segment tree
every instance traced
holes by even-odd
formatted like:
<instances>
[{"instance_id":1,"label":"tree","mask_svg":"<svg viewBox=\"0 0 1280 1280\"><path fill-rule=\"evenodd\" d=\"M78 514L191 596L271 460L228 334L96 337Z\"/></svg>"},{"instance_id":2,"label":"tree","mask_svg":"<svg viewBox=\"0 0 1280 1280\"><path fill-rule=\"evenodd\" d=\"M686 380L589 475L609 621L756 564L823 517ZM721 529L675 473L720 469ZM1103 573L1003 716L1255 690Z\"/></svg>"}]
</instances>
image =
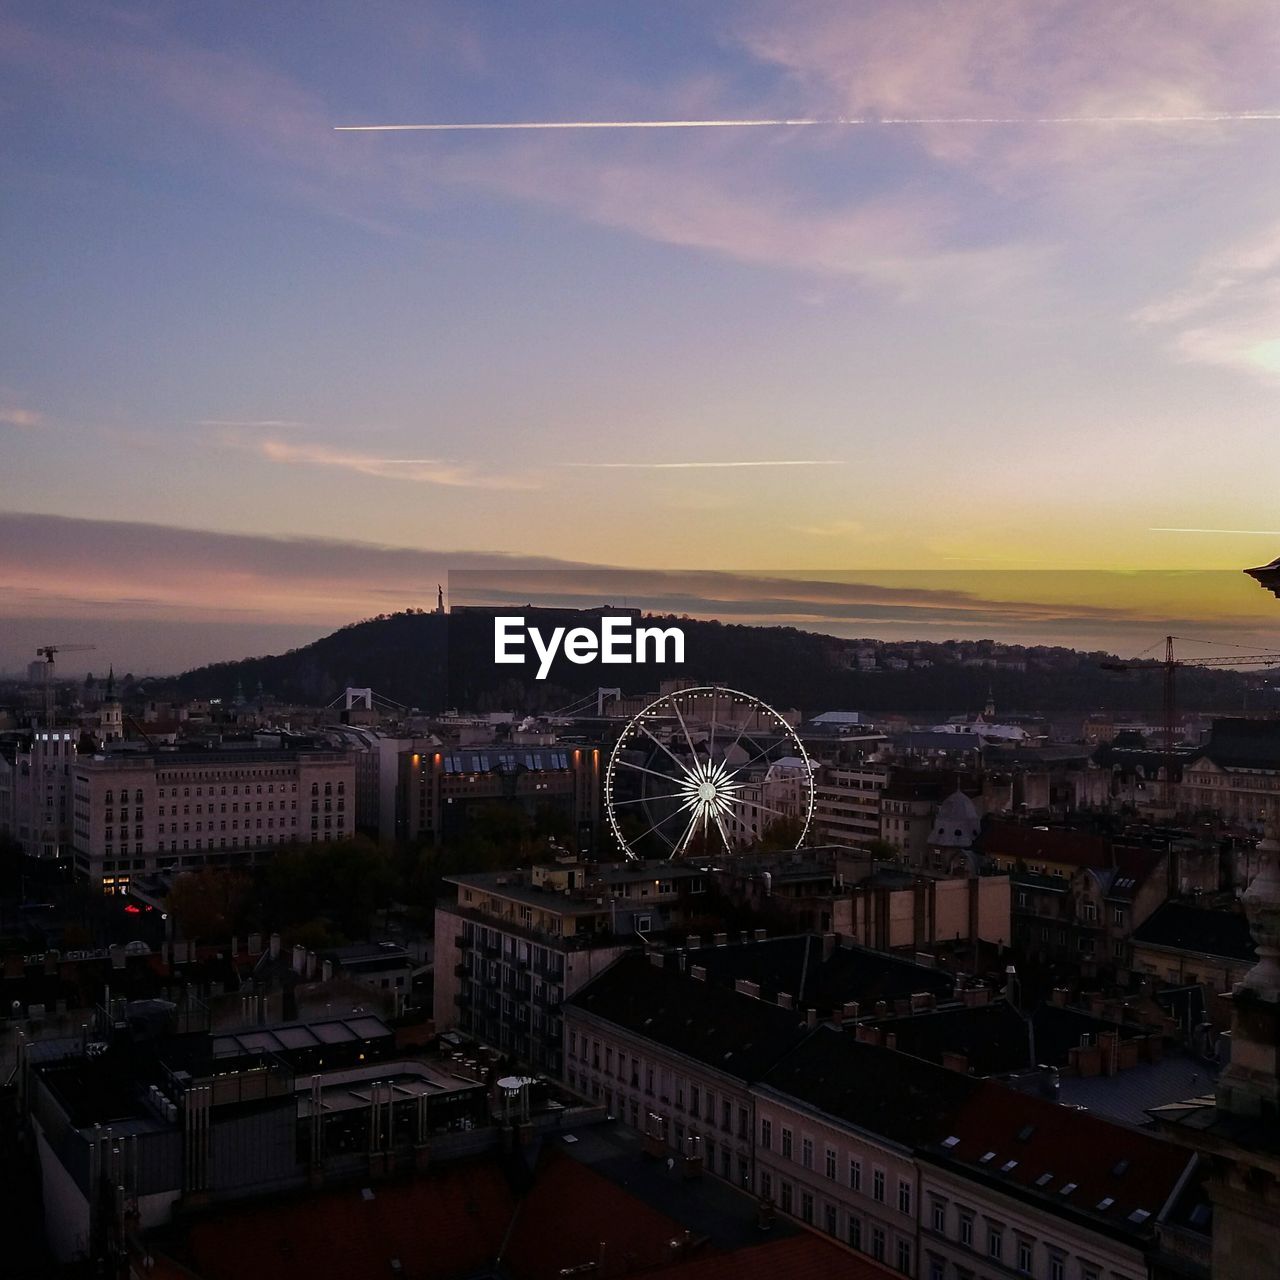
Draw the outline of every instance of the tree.
<instances>
[{"instance_id":1,"label":"tree","mask_svg":"<svg viewBox=\"0 0 1280 1280\"><path fill-rule=\"evenodd\" d=\"M194 941L198 939L217 940L228 937L241 927L251 888L251 879L242 873L211 867L184 873L177 877L166 900L167 909L185 940Z\"/></svg>"}]
</instances>

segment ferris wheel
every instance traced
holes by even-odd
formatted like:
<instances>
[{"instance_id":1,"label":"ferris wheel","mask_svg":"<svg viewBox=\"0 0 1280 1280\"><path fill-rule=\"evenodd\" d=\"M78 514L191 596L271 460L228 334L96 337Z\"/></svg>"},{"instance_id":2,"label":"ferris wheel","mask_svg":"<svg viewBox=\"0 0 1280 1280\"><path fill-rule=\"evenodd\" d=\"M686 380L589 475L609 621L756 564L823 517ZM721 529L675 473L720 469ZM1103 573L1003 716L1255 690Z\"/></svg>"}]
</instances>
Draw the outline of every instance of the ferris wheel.
<instances>
[{"instance_id":1,"label":"ferris wheel","mask_svg":"<svg viewBox=\"0 0 1280 1280\"><path fill-rule=\"evenodd\" d=\"M721 853L754 842L766 824L790 818L799 824L795 847L804 843L812 818L814 803L813 769L804 747L791 725L776 710L751 695L718 686L698 686L665 693L630 719L610 754L604 781L604 801L609 823L623 853L632 860L655 855L675 860L692 853Z\"/></svg>"}]
</instances>

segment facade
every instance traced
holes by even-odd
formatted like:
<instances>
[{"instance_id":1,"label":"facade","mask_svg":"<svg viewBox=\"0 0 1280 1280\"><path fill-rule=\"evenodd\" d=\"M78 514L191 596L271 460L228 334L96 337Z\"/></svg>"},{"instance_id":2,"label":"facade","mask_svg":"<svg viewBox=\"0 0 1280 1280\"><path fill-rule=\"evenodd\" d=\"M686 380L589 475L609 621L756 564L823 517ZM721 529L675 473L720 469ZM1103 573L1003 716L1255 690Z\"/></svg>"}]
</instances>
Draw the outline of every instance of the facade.
<instances>
[{"instance_id":1,"label":"facade","mask_svg":"<svg viewBox=\"0 0 1280 1280\"><path fill-rule=\"evenodd\" d=\"M833 929L865 947L880 950L926 951L945 944L986 942L1007 946L1012 938L1010 877L1005 874L968 875L884 870L871 875L848 890L845 900L835 905Z\"/></svg>"},{"instance_id":2,"label":"facade","mask_svg":"<svg viewBox=\"0 0 1280 1280\"><path fill-rule=\"evenodd\" d=\"M823 1027L752 1087L757 1116L756 1193L776 1204L781 1211L836 1238L902 1274L917 1276L920 1178L914 1149L934 1139L951 1111L974 1090L974 1084L960 1074L859 1041L847 1033Z\"/></svg>"},{"instance_id":3,"label":"facade","mask_svg":"<svg viewBox=\"0 0 1280 1280\"><path fill-rule=\"evenodd\" d=\"M651 1154L682 1160L747 1190L756 1185L753 1164L754 1110L750 1084L811 1032L803 1014L707 981L705 971L695 964L681 972L676 955L627 955L565 1005L564 1077L570 1088L604 1105L625 1124L644 1135Z\"/></svg>"},{"instance_id":4,"label":"facade","mask_svg":"<svg viewBox=\"0 0 1280 1280\"><path fill-rule=\"evenodd\" d=\"M682 898L703 891L702 873L695 867L680 863L590 865L570 862L517 871L452 877L446 881L457 888L457 901L437 903L435 918L434 1012L438 1029L455 1027L540 1069L559 1075L563 1067L562 1002L623 954L679 917Z\"/></svg>"},{"instance_id":5,"label":"facade","mask_svg":"<svg viewBox=\"0 0 1280 1280\"><path fill-rule=\"evenodd\" d=\"M600 816L603 764L599 748L578 746L522 747L499 744L483 749L441 748L427 751L407 750L399 753L395 830L399 840L441 842L462 833L471 810L499 802L519 806L531 815L543 808L558 811L572 824L581 849L593 847Z\"/></svg>"},{"instance_id":6,"label":"facade","mask_svg":"<svg viewBox=\"0 0 1280 1280\"><path fill-rule=\"evenodd\" d=\"M882 793L880 838L893 847L904 860L915 866L925 865L934 813L945 796L945 787L938 782L890 781Z\"/></svg>"},{"instance_id":7,"label":"facade","mask_svg":"<svg viewBox=\"0 0 1280 1280\"><path fill-rule=\"evenodd\" d=\"M1259 834L1280 824L1280 721L1225 718L1214 720L1208 745L1184 763L1181 784L1175 789L1178 807L1194 812L1211 811L1226 821Z\"/></svg>"},{"instance_id":8,"label":"facade","mask_svg":"<svg viewBox=\"0 0 1280 1280\"><path fill-rule=\"evenodd\" d=\"M17 842L25 856L47 860L60 860L70 856L72 817L72 773L78 757L78 733L64 729L40 729L8 735L0 744L0 834L7 834Z\"/></svg>"},{"instance_id":9,"label":"facade","mask_svg":"<svg viewBox=\"0 0 1280 1280\"><path fill-rule=\"evenodd\" d=\"M888 766L871 763L853 763L827 766L820 769L815 779L814 831L818 839L851 846L866 845L881 838L881 794L889 782Z\"/></svg>"},{"instance_id":10,"label":"facade","mask_svg":"<svg viewBox=\"0 0 1280 1280\"><path fill-rule=\"evenodd\" d=\"M284 750L232 749L191 752L171 751L80 757L73 768L73 833L75 874L107 893L126 893L132 878L163 869L253 865L283 844L338 841L354 834L354 769L348 754L300 749Z\"/></svg>"}]
</instances>

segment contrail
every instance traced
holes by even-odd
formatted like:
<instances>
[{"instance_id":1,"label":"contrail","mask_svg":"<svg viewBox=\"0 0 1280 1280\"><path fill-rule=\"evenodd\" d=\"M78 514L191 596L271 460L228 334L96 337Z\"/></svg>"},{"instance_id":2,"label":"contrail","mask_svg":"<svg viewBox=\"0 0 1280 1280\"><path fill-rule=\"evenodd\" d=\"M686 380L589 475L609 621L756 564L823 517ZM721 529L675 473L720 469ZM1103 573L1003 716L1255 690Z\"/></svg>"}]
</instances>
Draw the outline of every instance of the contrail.
<instances>
[{"instance_id":1,"label":"contrail","mask_svg":"<svg viewBox=\"0 0 1280 1280\"><path fill-rule=\"evenodd\" d=\"M559 464L563 467L591 469L711 469L734 468L802 467L844 465L844 460L805 459L801 460L741 460L707 461L643 462L570 462Z\"/></svg>"},{"instance_id":2,"label":"contrail","mask_svg":"<svg viewBox=\"0 0 1280 1280\"><path fill-rule=\"evenodd\" d=\"M1280 530L1256 530L1205 528L1157 527L1152 527L1148 531L1155 532L1236 535L1280 536Z\"/></svg>"},{"instance_id":3,"label":"contrail","mask_svg":"<svg viewBox=\"0 0 1280 1280\"><path fill-rule=\"evenodd\" d=\"M1161 115L1148 114L1022 117L885 117L874 115L855 117L671 120L575 121L548 121L335 125L335 132L453 132L476 131L691 129L710 129L875 126L1016 126L1039 125L1166 125L1256 122L1280 122L1280 111L1256 111Z\"/></svg>"}]
</instances>

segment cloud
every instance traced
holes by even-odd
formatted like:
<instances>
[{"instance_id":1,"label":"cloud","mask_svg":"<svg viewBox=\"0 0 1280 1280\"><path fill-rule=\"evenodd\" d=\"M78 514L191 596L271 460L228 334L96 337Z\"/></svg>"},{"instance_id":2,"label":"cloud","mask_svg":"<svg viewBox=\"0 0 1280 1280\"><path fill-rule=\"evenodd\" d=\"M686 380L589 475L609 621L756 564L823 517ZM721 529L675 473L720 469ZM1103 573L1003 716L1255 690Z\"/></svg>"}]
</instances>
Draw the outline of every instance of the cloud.
<instances>
[{"instance_id":1,"label":"cloud","mask_svg":"<svg viewBox=\"0 0 1280 1280\"><path fill-rule=\"evenodd\" d=\"M539 482L531 476L509 476L481 473L472 468L445 460L432 458L387 458L316 443L297 444L269 438L256 443L255 447L264 457L278 463L336 468L371 477L451 487L497 490L528 490L540 488Z\"/></svg>"},{"instance_id":2,"label":"cloud","mask_svg":"<svg viewBox=\"0 0 1280 1280\"><path fill-rule=\"evenodd\" d=\"M15 406L0 407L0 424L22 429L31 429L41 426L45 421L43 415L31 410Z\"/></svg>"},{"instance_id":3,"label":"cloud","mask_svg":"<svg viewBox=\"0 0 1280 1280\"><path fill-rule=\"evenodd\" d=\"M1257 234L1203 259L1185 287L1140 309L1134 316L1139 324L1165 332L1175 353L1182 361L1221 366L1248 374L1272 384L1280 381L1280 221Z\"/></svg>"},{"instance_id":4,"label":"cloud","mask_svg":"<svg viewBox=\"0 0 1280 1280\"><path fill-rule=\"evenodd\" d=\"M275 419L239 420L212 419L197 420L193 425L214 427L237 428L304 429L311 425L300 421Z\"/></svg>"},{"instance_id":5,"label":"cloud","mask_svg":"<svg viewBox=\"0 0 1280 1280\"><path fill-rule=\"evenodd\" d=\"M836 520L820 524L790 526L791 532L810 537L825 538L847 537L862 534L865 528L863 522L852 520Z\"/></svg>"}]
</instances>

